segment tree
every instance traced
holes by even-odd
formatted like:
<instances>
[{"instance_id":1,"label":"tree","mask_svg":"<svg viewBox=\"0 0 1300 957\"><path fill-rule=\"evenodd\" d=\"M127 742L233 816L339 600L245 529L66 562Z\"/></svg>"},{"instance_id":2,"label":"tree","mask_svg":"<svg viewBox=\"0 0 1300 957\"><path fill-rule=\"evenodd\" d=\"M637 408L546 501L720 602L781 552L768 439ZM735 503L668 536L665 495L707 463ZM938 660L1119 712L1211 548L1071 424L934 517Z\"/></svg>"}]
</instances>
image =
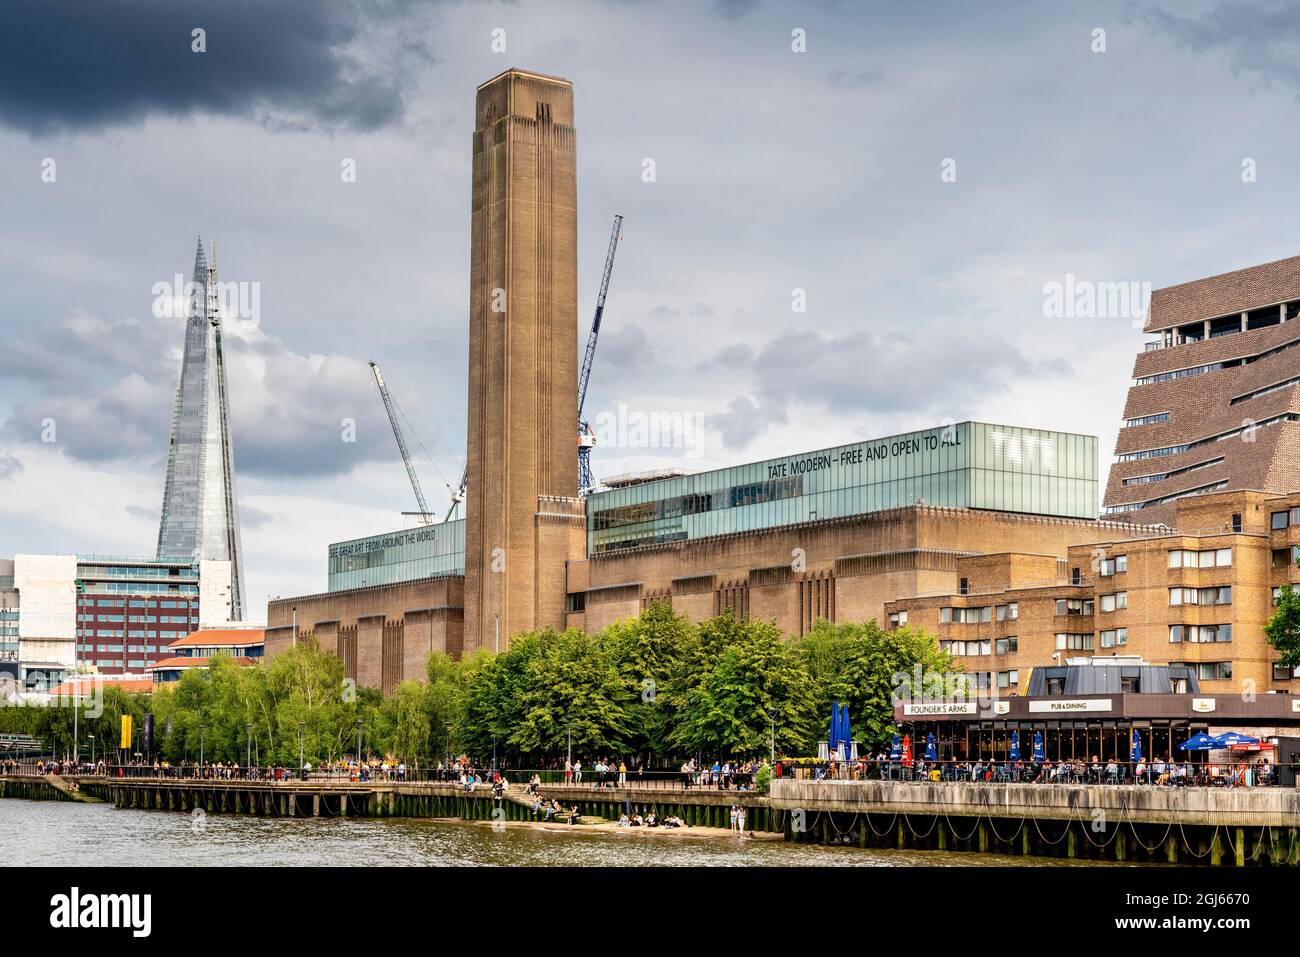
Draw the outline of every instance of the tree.
<instances>
[{"instance_id":1,"label":"tree","mask_svg":"<svg viewBox=\"0 0 1300 957\"><path fill-rule=\"evenodd\" d=\"M668 738L685 753L745 757L766 753L770 747L771 715L776 715L776 748L783 751L801 751L815 740L816 712L815 686L795 651L773 623L737 619L729 612L699 625L700 643L687 654L701 670L695 682L679 670L679 717Z\"/></svg>"},{"instance_id":2,"label":"tree","mask_svg":"<svg viewBox=\"0 0 1300 957\"><path fill-rule=\"evenodd\" d=\"M530 660L519 703L521 713L518 725L510 733L508 742L522 752L540 755L564 753L571 738L573 746L586 752L599 751L625 752L628 745L627 706L635 697L601 639L573 628L560 633L546 632L541 652Z\"/></svg>"},{"instance_id":3,"label":"tree","mask_svg":"<svg viewBox=\"0 0 1300 957\"><path fill-rule=\"evenodd\" d=\"M929 634L907 628L883 631L875 621L840 624L818 621L797 647L815 688L818 714L825 717L828 726L831 705L835 700L848 705L855 738L872 746L885 743L898 731L894 718L894 695L919 695L928 690L947 695L956 695L957 672L949 655L939 650L937 640Z\"/></svg>"},{"instance_id":4,"label":"tree","mask_svg":"<svg viewBox=\"0 0 1300 957\"><path fill-rule=\"evenodd\" d=\"M1290 668L1300 667L1300 592L1295 591L1290 584L1281 586L1275 610L1263 628L1268 642L1281 653L1280 664Z\"/></svg>"},{"instance_id":5,"label":"tree","mask_svg":"<svg viewBox=\"0 0 1300 957\"><path fill-rule=\"evenodd\" d=\"M672 707L669 689L672 676L678 668L686 651L696 639L694 627L684 615L674 613L670 601L655 600L637 617L618 621L606 627L600 634L600 639L623 678L632 696L626 707L629 748L649 761L668 750L667 734Z\"/></svg>"}]
</instances>

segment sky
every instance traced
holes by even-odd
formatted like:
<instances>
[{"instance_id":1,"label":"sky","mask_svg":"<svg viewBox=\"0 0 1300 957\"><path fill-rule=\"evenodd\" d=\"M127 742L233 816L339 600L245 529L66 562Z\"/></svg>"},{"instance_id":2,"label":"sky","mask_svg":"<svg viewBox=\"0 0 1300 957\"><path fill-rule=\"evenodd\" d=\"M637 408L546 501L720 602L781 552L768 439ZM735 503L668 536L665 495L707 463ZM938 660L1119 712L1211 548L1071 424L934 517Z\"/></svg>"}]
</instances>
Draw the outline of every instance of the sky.
<instances>
[{"instance_id":1,"label":"sky","mask_svg":"<svg viewBox=\"0 0 1300 957\"><path fill-rule=\"evenodd\" d=\"M464 466L471 144L475 86L511 66L566 77L574 83L578 151L580 342L585 342L614 213L626 216L586 407L601 440L591 459L596 477L653 468L719 467L969 419L1098 435L1107 471L1141 334L1141 310L1052 309L1049 288L1121 282L1145 291L1299 253L1285 213L1300 207L1300 4L1293 2L886 3L656 2L440 3L411 0L229 0L217 6L193 0L10 0L0 43L0 553L154 554L184 322L157 308L159 287L191 272L197 235L217 242L219 272L257 303L226 321L226 350L250 619L264 620L267 597L325 591L328 543L408 526L415 502L367 362L378 361L408 423L421 483L438 513ZM653 416L682 425L668 434L639 428Z\"/></svg>"}]
</instances>

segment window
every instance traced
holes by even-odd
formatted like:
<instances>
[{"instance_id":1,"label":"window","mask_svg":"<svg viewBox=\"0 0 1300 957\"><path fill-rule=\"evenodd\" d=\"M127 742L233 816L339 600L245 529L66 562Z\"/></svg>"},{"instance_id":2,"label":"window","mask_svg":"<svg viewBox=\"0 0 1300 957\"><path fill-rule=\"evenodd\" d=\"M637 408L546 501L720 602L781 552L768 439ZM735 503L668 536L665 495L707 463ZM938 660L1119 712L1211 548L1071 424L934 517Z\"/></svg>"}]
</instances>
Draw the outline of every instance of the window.
<instances>
[{"instance_id":1,"label":"window","mask_svg":"<svg viewBox=\"0 0 1300 957\"><path fill-rule=\"evenodd\" d=\"M1226 623L1217 625L1185 626L1184 633L1184 640L1190 643L1216 643L1230 642L1232 638L1232 625Z\"/></svg>"},{"instance_id":2,"label":"window","mask_svg":"<svg viewBox=\"0 0 1300 957\"><path fill-rule=\"evenodd\" d=\"M1100 639L1101 647L1106 648L1111 648L1119 646L1123 646L1127 644L1127 629L1125 628L1110 630L1103 630L1100 634Z\"/></svg>"},{"instance_id":3,"label":"window","mask_svg":"<svg viewBox=\"0 0 1300 957\"><path fill-rule=\"evenodd\" d=\"M1108 559L1104 559L1100 562L1099 573L1102 577L1108 577L1127 571L1127 555L1121 555Z\"/></svg>"},{"instance_id":4,"label":"window","mask_svg":"<svg viewBox=\"0 0 1300 957\"><path fill-rule=\"evenodd\" d=\"M941 651L944 651L955 657L961 657L987 655L991 653L991 640L983 640L957 641L940 641L939 646Z\"/></svg>"},{"instance_id":5,"label":"window","mask_svg":"<svg viewBox=\"0 0 1300 957\"><path fill-rule=\"evenodd\" d=\"M1079 567L1074 567L1071 571L1071 584L1078 585L1081 583L1081 571Z\"/></svg>"},{"instance_id":6,"label":"window","mask_svg":"<svg viewBox=\"0 0 1300 957\"><path fill-rule=\"evenodd\" d=\"M1294 677L1300 677L1300 666L1294 669L1278 663L1273 663L1273 680L1288 680Z\"/></svg>"},{"instance_id":7,"label":"window","mask_svg":"<svg viewBox=\"0 0 1300 957\"><path fill-rule=\"evenodd\" d=\"M960 595L965 595L969 594L969 580L965 577L960 578L959 591Z\"/></svg>"},{"instance_id":8,"label":"window","mask_svg":"<svg viewBox=\"0 0 1300 957\"><path fill-rule=\"evenodd\" d=\"M1183 640L1184 627L1181 625L1171 625L1169 629L1169 639L1170 643L1181 643Z\"/></svg>"},{"instance_id":9,"label":"window","mask_svg":"<svg viewBox=\"0 0 1300 957\"><path fill-rule=\"evenodd\" d=\"M1232 586L1217 586L1197 589L1193 588L1177 587L1169 589L1169 606L1188 605L1219 605L1232 604Z\"/></svg>"},{"instance_id":10,"label":"window","mask_svg":"<svg viewBox=\"0 0 1300 957\"><path fill-rule=\"evenodd\" d=\"M1104 613L1108 613L1127 608L1127 592L1119 592L1112 594L1100 596L1100 610Z\"/></svg>"},{"instance_id":11,"label":"window","mask_svg":"<svg viewBox=\"0 0 1300 957\"><path fill-rule=\"evenodd\" d=\"M1232 565L1232 552L1231 548L1200 550L1171 550L1168 554L1168 568L1192 568L1227 567Z\"/></svg>"},{"instance_id":12,"label":"window","mask_svg":"<svg viewBox=\"0 0 1300 957\"><path fill-rule=\"evenodd\" d=\"M908 622L908 611L902 611L900 612L893 612L889 614L889 623L890 627L895 628L902 626L906 626Z\"/></svg>"},{"instance_id":13,"label":"window","mask_svg":"<svg viewBox=\"0 0 1300 957\"><path fill-rule=\"evenodd\" d=\"M1240 513L1232 513L1232 531L1239 534L1242 530L1242 522Z\"/></svg>"},{"instance_id":14,"label":"window","mask_svg":"<svg viewBox=\"0 0 1300 957\"><path fill-rule=\"evenodd\" d=\"M567 612L580 612L585 610L585 606L586 592L579 592L567 594ZM164 616L164 621L173 621L181 623L185 623L185 617L180 617Z\"/></svg>"},{"instance_id":15,"label":"window","mask_svg":"<svg viewBox=\"0 0 1300 957\"><path fill-rule=\"evenodd\" d=\"M1011 688L1018 684L1018 670L1010 670L1006 671L998 672L997 679L998 688Z\"/></svg>"},{"instance_id":16,"label":"window","mask_svg":"<svg viewBox=\"0 0 1300 957\"><path fill-rule=\"evenodd\" d=\"M1094 635L1090 633L1081 634L1077 633L1057 633L1056 637L1056 650L1094 650Z\"/></svg>"},{"instance_id":17,"label":"window","mask_svg":"<svg viewBox=\"0 0 1300 957\"><path fill-rule=\"evenodd\" d=\"M969 623L992 622L993 605L980 607L960 608L946 607L940 609L940 623Z\"/></svg>"},{"instance_id":18,"label":"window","mask_svg":"<svg viewBox=\"0 0 1300 957\"><path fill-rule=\"evenodd\" d=\"M1018 651L1018 639L1015 635L1010 637L996 639L995 646L995 654L1002 655Z\"/></svg>"},{"instance_id":19,"label":"window","mask_svg":"<svg viewBox=\"0 0 1300 957\"><path fill-rule=\"evenodd\" d=\"M1222 661L1220 662L1204 662L1197 664L1198 676L1201 680L1226 680L1232 678L1232 661Z\"/></svg>"},{"instance_id":20,"label":"window","mask_svg":"<svg viewBox=\"0 0 1300 957\"><path fill-rule=\"evenodd\" d=\"M1271 513L1271 529L1278 530L1287 528L1289 523L1289 511L1280 511Z\"/></svg>"},{"instance_id":21,"label":"window","mask_svg":"<svg viewBox=\"0 0 1300 957\"><path fill-rule=\"evenodd\" d=\"M1056 599L1056 615L1092 615L1094 611L1094 601L1090 599Z\"/></svg>"}]
</instances>

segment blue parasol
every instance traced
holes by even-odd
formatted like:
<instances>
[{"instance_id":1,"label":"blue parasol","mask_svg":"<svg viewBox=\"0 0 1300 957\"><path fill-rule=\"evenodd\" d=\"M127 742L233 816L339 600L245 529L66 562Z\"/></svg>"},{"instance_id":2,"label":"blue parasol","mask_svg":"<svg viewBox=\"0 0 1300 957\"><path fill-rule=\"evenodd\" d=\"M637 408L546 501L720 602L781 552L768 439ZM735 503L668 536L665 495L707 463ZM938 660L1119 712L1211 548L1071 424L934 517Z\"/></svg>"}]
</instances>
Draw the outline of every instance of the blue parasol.
<instances>
[{"instance_id":1,"label":"blue parasol","mask_svg":"<svg viewBox=\"0 0 1300 957\"><path fill-rule=\"evenodd\" d=\"M1041 732L1035 732L1033 744L1033 761L1040 763L1045 760L1045 755L1042 736Z\"/></svg>"},{"instance_id":2,"label":"blue parasol","mask_svg":"<svg viewBox=\"0 0 1300 957\"><path fill-rule=\"evenodd\" d=\"M902 750L899 735L894 733L889 756L891 761L899 761L902 756Z\"/></svg>"},{"instance_id":3,"label":"blue parasol","mask_svg":"<svg viewBox=\"0 0 1300 957\"><path fill-rule=\"evenodd\" d=\"M1259 739L1239 732L1231 731L1233 732L1227 732L1214 738L1214 746L1218 748L1229 748L1238 745L1255 745L1259 744Z\"/></svg>"},{"instance_id":4,"label":"blue parasol","mask_svg":"<svg viewBox=\"0 0 1300 957\"><path fill-rule=\"evenodd\" d=\"M1019 739L1018 731L1013 731L1011 735L1011 739L1009 756L1009 760L1013 762L1017 762L1021 760Z\"/></svg>"},{"instance_id":5,"label":"blue parasol","mask_svg":"<svg viewBox=\"0 0 1300 957\"><path fill-rule=\"evenodd\" d=\"M1131 754L1130 758L1133 763L1139 762L1143 756L1140 736L1138 730L1134 729L1132 735L1132 739Z\"/></svg>"},{"instance_id":6,"label":"blue parasol","mask_svg":"<svg viewBox=\"0 0 1300 957\"><path fill-rule=\"evenodd\" d=\"M1195 735L1187 741L1179 745L1179 749L1188 751L1197 750L1213 750L1216 746L1216 739L1202 732Z\"/></svg>"},{"instance_id":7,"label":"blue parasol","mask_svg":"<svg viewBox=\"0 0 1300 957\"><path fill-rule=\"evenodd\" d=\"M927 736L924 756L926 761L937 761L937 749L934 734L930 732Z\"/></svg>"}]
</instances>

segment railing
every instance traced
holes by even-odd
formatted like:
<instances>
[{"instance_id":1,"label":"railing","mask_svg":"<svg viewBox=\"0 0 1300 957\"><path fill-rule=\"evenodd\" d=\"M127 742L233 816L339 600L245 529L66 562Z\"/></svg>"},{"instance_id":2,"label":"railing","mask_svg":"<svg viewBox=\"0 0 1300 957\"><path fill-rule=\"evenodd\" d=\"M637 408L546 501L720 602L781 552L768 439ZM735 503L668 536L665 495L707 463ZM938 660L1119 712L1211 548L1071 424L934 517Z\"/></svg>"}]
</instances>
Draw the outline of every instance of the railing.
<instances>
[{"instance_id":1,"label":"railing","mask_svg":"<svg viewBox=\"0 0 1300 957\"><path fill-rule=\"evenodd\" d=\"M0 764L0 773L33 775L53 773L106 779L132 779L267 783L441 783L471 790L491 787L498 774L507 781L511 792L529 791L535 775L542 787L584 788L595 791L625 788L660 790L683 789L705 789L753 791L755 771L696 770L688 773L666 770L637 770L596 772L589 768L574 772L552 769L521 769L472 767L448 769L356 766L300 769L273 766L245 768L216 764L170 766L134 765L112 765L50 761L46 762L25 761L6 767Z\"/></svg>"},{"instance_id":2,"label":"railing","mask_svg":"<svg viewBox=\"0 0 1300 957\"><path fill-rule=\"evenodd\" d=\"M932 762L920 761L908 766L899 761L860 761L832 766L826 763L781 768L774 778L833 782L871 780L911 782L921 785L938 782L994 784L1139 785L1179 787L1240 787L1275 786L1279 783L1278 768L1270 764L1231 762L1178 762L1168 763L1136 762L1030 762L987 761L965 762L948 761Z\"/></svg>"}]
</instances>

